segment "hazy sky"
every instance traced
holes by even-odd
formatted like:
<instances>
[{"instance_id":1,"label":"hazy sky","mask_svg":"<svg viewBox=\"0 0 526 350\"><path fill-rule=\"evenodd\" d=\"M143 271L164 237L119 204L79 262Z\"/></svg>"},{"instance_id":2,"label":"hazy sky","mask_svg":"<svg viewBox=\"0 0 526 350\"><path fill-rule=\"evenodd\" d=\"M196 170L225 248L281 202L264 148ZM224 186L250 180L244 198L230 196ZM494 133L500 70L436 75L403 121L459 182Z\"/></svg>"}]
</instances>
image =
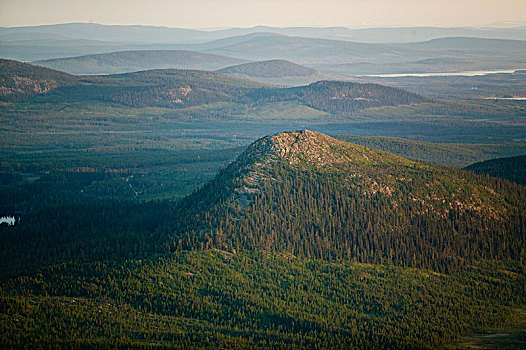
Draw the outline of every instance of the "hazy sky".
<instances>
[{"instance_id":1,"label":"hazy sky","mask_svg":"<svg viewBox=\"0 0 526 350\"><path fill-rule=\"evenodd\" d=\"M0 0L0 26L17 26L77 22L91 22L107 24L136 24L194 28L215 27L245 27L259 25L284 26L387 26L391 25L410 26L445 26L482 25L498 21L526 21L526 0Z\"/></svg>"}]
</instances>

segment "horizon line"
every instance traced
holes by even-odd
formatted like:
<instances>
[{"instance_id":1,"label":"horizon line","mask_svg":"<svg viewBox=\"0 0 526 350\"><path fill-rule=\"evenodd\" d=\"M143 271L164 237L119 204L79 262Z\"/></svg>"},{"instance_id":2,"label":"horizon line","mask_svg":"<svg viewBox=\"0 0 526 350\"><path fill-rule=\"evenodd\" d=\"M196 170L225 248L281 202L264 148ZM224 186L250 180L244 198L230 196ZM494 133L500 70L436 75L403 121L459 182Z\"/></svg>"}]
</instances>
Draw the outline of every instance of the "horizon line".
<instances>
[{"instance_id":1,"label":"horizon line","mask_svg":"<svg viewBox=\"0 0 526 350\"><path fill-rule=\"evenodd\" d=\"M91 25L110 26L135 27L148 27L172 29L177 29L201 31L217 31L237 29L252 29L260 27L281 29L294 28L316 28L320 29L341 28L353 30L366 29L383 29L406 28L432 28L451 29L462 28L485 29L516 29L526 27L526 22L514 21L500 21L489 23L482 25L455 25L451 26L445 25L424 25L418 26L394 25L289 25L291 26L257 24L250 26L218 27L175 27L166 25L144 24L113 24L87 21L89 22L74 21L72 22L46 23L41 24L6 26L0 25L0 28L7 29L53 26L81 24ZM505 23L507 22L513 23L513 26L496 26L495 23Z\"/></svg>"}]
</instances>

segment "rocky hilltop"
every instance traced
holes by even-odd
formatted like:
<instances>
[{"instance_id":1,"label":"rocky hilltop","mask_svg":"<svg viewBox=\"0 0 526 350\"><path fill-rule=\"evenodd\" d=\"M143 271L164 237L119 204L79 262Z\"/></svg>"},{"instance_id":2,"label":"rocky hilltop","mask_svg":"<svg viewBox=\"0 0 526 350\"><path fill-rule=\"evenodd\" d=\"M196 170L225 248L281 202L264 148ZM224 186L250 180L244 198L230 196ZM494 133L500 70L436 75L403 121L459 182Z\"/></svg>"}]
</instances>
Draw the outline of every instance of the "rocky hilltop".
<instances>
[{"instance_id":1,"label":"rocky hilltop","mask_svg":"<svg viewBox=\"0 0 526 350\"><path fill-rule=\"evenodd\" d=\"M269 160L280 160L288 162L291 165L297 165L301 164L319 168L330 168L339 164L345 164L354 161L363 161L368 159L367 154L375 153L370 150L366 152L364 147L344 142L320 133L308 130L295 131L282 133L265 137L252 144L240 159L266 158Z\"/></svg>"}]
</instances>

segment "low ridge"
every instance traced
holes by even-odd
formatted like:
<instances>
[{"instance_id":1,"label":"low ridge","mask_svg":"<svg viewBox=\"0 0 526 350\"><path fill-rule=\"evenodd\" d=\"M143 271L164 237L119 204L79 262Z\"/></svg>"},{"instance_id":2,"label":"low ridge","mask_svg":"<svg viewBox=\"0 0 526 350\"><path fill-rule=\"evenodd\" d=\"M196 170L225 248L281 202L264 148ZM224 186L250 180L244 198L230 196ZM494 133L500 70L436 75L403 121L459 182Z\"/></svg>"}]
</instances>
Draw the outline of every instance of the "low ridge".
<instances>
[{"instance_id":1,"label":"low ridge","mask_svg":"<svg viewBox=\"0 0 526 350\"><path fill-rule=\"evenodd\" d=\"M318 72L314 69L302 66L286 60L278 59L246 63L238 65L227 67L217 71L224 74L240 74L252 77L273 78L296 77L303 77L313 75Z\"/></svg>"},{"instance_id":2,"label":"low ridge","mask_svg":"<svg viewBox=\"0 0 526 350\"><path fill-rule=\"evenodd\" d=\"M267 88L255 90L248 95L252 99L258 102L271 102L296 100L308 106L319 110L338 115L350 115L364 109L375 107L417 104L429 102L429 99L417 94L400 89L381 85L368 83L364 84L359 83L321 80L306 86L301 86L289 88Z\"/></svg>"},{"instance_id":3,"label":"low ridge","mask_svg":"<svg viewBox=\"0 0 526 350\"><path fill-rule=\"evenodd\" d=\"M26 98L48 92L61 87L77 85L78 83L77 78L66 73L47 68L35 66L29 64L11 60L0 59L0 101L6 101L13 102L22 100Z\"/></svg>"},{"instance_id":4,"label":"low ridge","mask_svg":"<svg viewBox=\"0 0 526 350\"><path fill-rule=\"evenodd\" d=\"M523 156L507 157L494 159L472 164L465 168L465 169L478 174L485 174L496 177L507 179L522 185L526 185L526 155L521 155Z\"/></svg>"},{"instance_id":5,"label":"low ridge","mask_svg":"<svg viewBox=\"0 0 526 350\"><path fill-rule=\"evenodd\" d=\"M238 59L219 55L209 54L185 50L140 50L136 51L124 51L63 58L52 59L33 62L34 64L66 72L72 74L85 74L89 75L98 74L111 74L124 73L145 70L175 68L182 69L215 70L235 64L246 62L246 60Z\"/></svg>"}]
</instances>

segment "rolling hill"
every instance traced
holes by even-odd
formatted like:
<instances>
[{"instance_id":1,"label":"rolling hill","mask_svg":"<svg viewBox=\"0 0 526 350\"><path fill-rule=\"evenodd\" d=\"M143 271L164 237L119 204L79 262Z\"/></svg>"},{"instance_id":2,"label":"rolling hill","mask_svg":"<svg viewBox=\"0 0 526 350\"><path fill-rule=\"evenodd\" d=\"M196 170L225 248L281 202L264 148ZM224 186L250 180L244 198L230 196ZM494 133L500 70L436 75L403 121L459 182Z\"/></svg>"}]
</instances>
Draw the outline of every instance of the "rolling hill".
<instances>
[{"instance_id":1,"label":"rolling hill","mask_svg":"<svg viewBox=\"0 0 526 350\"><path fill-rule=\"evenodd\" d=\"M64 58L33 62L33 64L50 68L66 72L72 74L84 75L99 74L111 74L124 73L145 70L174 68L183 69L206 70L215 70L236 64L244 63L245 61L228 57L201 53L183 50L143 50L139 51L124 51L76 57Z\"/></svg>"},{"instance_id":2,"label":"rolling hill","mask_svg":"<svg viewBox=\"0 0 526 350\"><path fill-rule=\"evenodd\" d=\"M524 52L526 49L526 40L514 40L492 39L468 37L444 37L425 41L401 44L397 44L397 46L421 49L431 49L436 50L441 49L452 50L469 51L473 54L479 52L490 52L495 53L498 51L507 50L512 55Z\"/></svg>"},{"instance_id":3,"label":"rolling hill","mask_svg":"<svg viewBox=\"0 0 526 350\"><path fill-rule=\"evenodd\" d=\"M403 56L414 54L414 50L379 44L372 44L335 40L286 36L272 33L256 33L228 38L201 44L189 45L188 49L250 60L260 60L283 59L312 66L317 64L343 62L351 62L357 60L371 60L375 62L394 62L403 60Z\"/></svg>"},{"instance_id":4,"label":"rolling hill","mask_svg":"<svg viewBox=\"0 0 526 350\"><path fill-rule=\"evenodd\" d=\"M123 25L108 25L93 23L64 23L60 24L5 28L0 28L0 39L7 40L13 36L18 40L23 38L28 39L33 38L35 34L44 35L58 39L66 38L70 39L83 40L105 41L109 43L143 43L176 42L188 40L188 37L198 41L200 36L207 37L207 32L189 29L177 28L171 28L159 26Z\"/></svg>"},{"instance_id":5,"label":"rolling hill","mask_svg":"<svg viewBox=\"0 0 526 350\"><path fill-rule=\"evenodd\" d=\"M461 168L465 167L474 163L507 156L516 156L526 153L526 143L511 142L502 144L452 143L436 143L426 142L395 137L367 136L337 135L339 136L334 136L340 140L387 152L411 159L433 163L439 165Z\"/></svg>"},{"instance_id":6,"label":"rolling hill","mask_svg":"<svg viewBox=\"0 0 526 350\"><path fill-rule=\"evenodd\" d=\"M359 84L350 82L332 81L319 81L306 86L287 88L263 88L252 91L247 97L258 102L271 101L299 101L304 104L315 109L339 115L349 115L363 109L382 106L391 106L417 104L427 102L427 99L419 95L411 93L398 89L375 84Z\"/></svg>"},{"instance_id":7,"label":"rolling hill","mask_svg":"<svg viewBox=\"0 0 526 350\"><path fill-rule=\"evenodd\" d=\"M467 61L471 61L470 69L484 68L499 69L510 67L515 68L521 68L524 63L523 57L526 52L525 40L512 40L469 38L443 38L422 42L399 44L375 44L352 41L288 36L272 33L256 33L246 35L231 37L201 44L195 44L184 47L190 50L211 53L255 61L259 60L282 59L289 60L302 65L307 65L323 72L338 72L342 74L356 74L356 70L343 70L344 65L361 65L365 70L359 74L371 74L381 69L394 73L400 70L396 63L402 63L407 70L411 68L421 70L423 65L415 66L407 61L414 61L439 60L446 59L450 62L445 67L435 66L434 71L448 71L452 68L461 68L467 66ZM427 71L433 70L432 62L428 61ZM367 64L372 65L369 71ZM450 60L456 60L455 64Z\"/></svg>"},{"instance_id":8,"label":"rolling hill","mask_svg":"<svg viewBox=\"0 0 526 350\"><path fill-rule=\"evenodd\" d=\"M109 101L131 106L159 106L184 107L196 105L208 104L220 101L229 101L239 98L252 89L261 87L263 85L250 81L237 79L222 74L204 71L168 69L144 71L117 75L99 76L75 76L47 68L9 60L0 60L0 67L4 77L5 85L3 99L7 101L16 100L26 100L32 97L54 103L63 102ZM53 91L60 87L59 91Z\"/></svg>"},{"instance_id":9,"label":"rolling hill","mask_svg":"<svg viewBox=\"0 0 526 350\"><path fill-rule=\"evenodd\" d=\"M80 96L75 88L61 92L60 99L73 97L85 99L94 99L115 102L134 107L161 107L182 108L190 106L206 105L221 102L235 102L245 104L255 104L291 101L322 111L342 115L349 115L365 108L423 103L429 100L421 96L398 89L374 84L361 84L333 81L321 81L305 86L290 88L270 88L258 83L239 79L222 74L202 71L180 70L155 70L85 79L84 95ZM55 98L51 94L49 98Z\"/></svg>"},{"instance_id":10,"label":"rolling hill","mask_svg":"<svg viewBox=\"0 0 526 350\"><path fill-rule=\"evenodd\" d=\"M323 80L331 80L350 81L351 77L331 75L319 72L314 69L296 64L286 60L276 59L273 60L261 61L227 67L218 71L219 72L242 79L251 80L270 85L286 87L302 86L314 83Z\"/></svg>"},{"instance_id":11,"label":"rolling hill","mask_svg":"<svg viewBox=\"0 0 526 350\"><path fill-rule=\"evenodd\" d=\"M15 101L46 93L58 88L78 85L77 78L71 75L65 73L50 69L38 67L16 61L0 59L0 101Z\"/></svg>"},{"instance_id":12,"label":"rolling hill","mask_svg":"<svg viewBox=\"0 0 526 350\"><path fill-rule=\"evenodd\" d=\"M5 60L0 63L0 67L6 66L7 77L11 77L10 67L24 67L16 76L18 80L25 81L38 74L42 76L49 74L66 79L57 93L52 92L58 85L43 90L33 89L31 94L10 90L11 98L28 98L39 94L41 100L50 102L97 101L113 102L132 107L159 107L182 108L224 102L236 102L246 104L255 104L268 102L293 101L323 111L338 114L349 114L365 108L381 106L394 106L404 104L416 104L428 101L421 96L398 89L374 84L361 84L333 81L321 81L306 86L291 88L271 88L262 84L246 80L237 79L220 73L192 70L164 69L103 76L87 76L77 77L49 69Z\"/></svg>"},{"instance_id":13,"label":"rolling hill","mask_svg":"<svg viewBox=\"0 0 526 350\"><path fill-rule=\"evenodd\" d=\"M524 185L526 185L526 155L522 155L520 156L510 157L494 159L476 163L468 166L465 169L478 174L502 178Z\"/></svg>"},{"instance_id":14,"label":"rolling hill","mask_svg":"<svg viewBox=\"0 0 526 350\"><path fill-rule=\"evenodd\" d=\"M211 104L218 102L234 101L242 97L249 91L261 87L261 84L249 81L236 79L222 74L204 71L167 69L168 70L155 70L107 76L94 77L86 79L87 86L83 89L88 95L81 96L77 95L78 91L70 91L75 96L82 99L90 99L114 102L133 107L162 107L181 108ZM61 98L68 98L67 91Z\"/></svg>"},{"instance_id":15,"label":"rolling hill","mask_svg":"<svg viewBox=\"0 0 526 350\"><path fill-rule=\"evenodd\" d=\"M484 38L505 39L524 40L526 32L526 27L517 25L516 27L508 28L471 28L467 27L455 28L425 27L406 27L384 28L374 28L354 29L350 40L356 41L375 43L404 43L425 41L447 37L467 37Z\"/></svg>"},{"instance_id":16,"label":"rolling hill","mask_svg":"<svg viewBox=\"0 0 526 350\"><path fill-rule=\"evenodd\" d=\"M264 61L248 63L227 67L217 71L224 74L237 74L252 77L273 78L296 77L303 77L317 74L315 69L305 67L285 60L267 60L269 61Z\"/></svg>"}]
</instances>

